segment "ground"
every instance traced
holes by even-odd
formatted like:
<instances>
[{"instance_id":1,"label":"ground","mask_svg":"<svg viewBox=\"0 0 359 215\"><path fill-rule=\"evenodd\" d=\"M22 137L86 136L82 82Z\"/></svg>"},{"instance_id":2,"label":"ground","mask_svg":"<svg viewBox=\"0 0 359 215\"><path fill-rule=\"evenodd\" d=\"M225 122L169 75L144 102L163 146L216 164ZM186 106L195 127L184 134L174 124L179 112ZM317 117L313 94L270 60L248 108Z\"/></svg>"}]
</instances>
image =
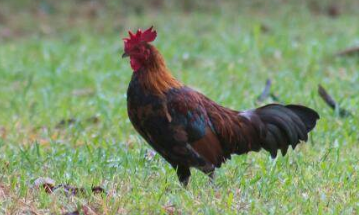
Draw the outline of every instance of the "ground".
<instances>
[{"instance_id":1,"label":"ground","mask_svg":"<svg viewBox=\"0 0 359 215\"><path fill-rule=\"evenodd\" d=\"M359 26L356 13L343 9L339 15L306 5L268 5L264 7L224 5L216 9L191 10L185 7L182 12L166 7L159 9L152 8L148 11L134 10L125 15L107 14L105 6L88 4L79 6L79 13L62 15L58 10L68 11L68 2L59 8L42 2L35 10L20 10L13 14L2 9L0 16L0 214L28 213L45 214L53 213L58 214L78 210L101 214L237 214L237 212L253 214L359 214L359 157L359 121L355 114L359 109L359 56L335 56L338 51L358 45ZM213 184L203 174L195 170L187 188L181 187L172 168L158 155L153 154L150 147L134 130L128 119L126 109L126 91L132 73L128 60L120 58L127 29L145 28L154 25L158 32L158 37L154 44L162 53L175 77L221 104L238 110L249 109L274 101L270 98L261 103L255 102L269 77L272 81L272 92L284 103L302 104L317 110L321 117L308 142L273 160L266 151L234 157L218 170ZM56 183L86 188L83 194L66 196L60 189L50 194L35 186L35 180L42 177L52 178ZM342 118L322 101L317 92L318 84L322 84L337 101L355 115ZM91 194L91 186L102 186L107 194ZM6 5L14 10L20 6Z\"/></svg>"}]
</instances>

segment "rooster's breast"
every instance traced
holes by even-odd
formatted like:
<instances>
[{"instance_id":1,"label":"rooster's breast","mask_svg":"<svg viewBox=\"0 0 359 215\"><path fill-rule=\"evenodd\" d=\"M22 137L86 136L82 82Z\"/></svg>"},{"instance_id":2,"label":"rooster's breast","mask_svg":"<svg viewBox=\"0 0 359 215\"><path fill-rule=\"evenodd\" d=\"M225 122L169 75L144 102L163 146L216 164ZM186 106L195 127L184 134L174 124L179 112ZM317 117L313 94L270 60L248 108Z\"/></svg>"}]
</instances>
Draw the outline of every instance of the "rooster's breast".
<instances>
[{"instance_id":1,"label":"rooster's breast","mask_svg":"<svg viewBox=\"0 0 359 215\"><path fill-rule=\"evenodd\" d=\"M147 92L142 87L137 80L132 80L129 86L127 93L127 109L129 118L134 127L145 140L151 145L156 148L155 144L165 141L157 141L162 137L164 133L169 132L169 122L168 115L166 109L165 100L159 96L151 94Z\"/></svg>"}]
</instances>

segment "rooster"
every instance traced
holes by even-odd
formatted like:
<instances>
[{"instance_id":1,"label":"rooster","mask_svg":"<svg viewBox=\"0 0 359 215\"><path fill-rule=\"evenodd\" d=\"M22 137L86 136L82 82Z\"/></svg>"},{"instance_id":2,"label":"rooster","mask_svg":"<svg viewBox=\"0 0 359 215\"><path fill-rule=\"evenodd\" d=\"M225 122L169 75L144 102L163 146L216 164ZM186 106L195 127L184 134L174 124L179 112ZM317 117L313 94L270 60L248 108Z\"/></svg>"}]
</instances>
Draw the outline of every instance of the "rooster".
<instances>
[{"instance_id":1,"label":"rooster","mask_svg":"<svg viewBox=\"0 0 359 215\"><path fill-rule=\"evenodd\" d=\"M241 155L253 151L257 152L262 148L269 152L272 158L276 157L279 149L284 157L290 145L294 149L302 141L307 141L309 132L314 128L319 117L317 112L307 107L299 105L289 105L271 104L255 109L243 111L237 111L221 106L199 92L183 84L172 76L160 52L151 44L158 35L152 27L144 31L139 30L135 33L129 32L129 38L124 38L124 52L122 57L129 57L133 72L127 93L127 104L128 116L136 131L175 169L180 182L186 186L191 175L190 168L196 168L212 178L215 168L219 168L233 154Z\"/></svg>"}]
</instances>

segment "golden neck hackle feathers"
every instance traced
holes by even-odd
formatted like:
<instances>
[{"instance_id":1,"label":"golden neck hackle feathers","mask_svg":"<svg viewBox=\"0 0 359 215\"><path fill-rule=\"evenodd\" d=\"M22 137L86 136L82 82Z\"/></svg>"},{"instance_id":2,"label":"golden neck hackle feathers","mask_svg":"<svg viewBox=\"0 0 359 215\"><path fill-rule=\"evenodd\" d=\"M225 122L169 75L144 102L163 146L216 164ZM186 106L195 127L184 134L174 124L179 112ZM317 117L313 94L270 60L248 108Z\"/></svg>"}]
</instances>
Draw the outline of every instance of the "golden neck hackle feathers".
<instances>
[{"instance_id":1,"label":"golden neck hackle feathers","mask_svg":"<svg viewBox=\"0 0 359 215\"><path fill-rule=\"evenodd\" d=\"M140 83L146 91L159 96L163 96L169 89L174 88L179 88L183 85L178 81L174 78L166 66L163 58L159 52L151 45L151 54L150 58L145 66L144 71L139 71L139 79Z\"/></svg>"}]
</instances>

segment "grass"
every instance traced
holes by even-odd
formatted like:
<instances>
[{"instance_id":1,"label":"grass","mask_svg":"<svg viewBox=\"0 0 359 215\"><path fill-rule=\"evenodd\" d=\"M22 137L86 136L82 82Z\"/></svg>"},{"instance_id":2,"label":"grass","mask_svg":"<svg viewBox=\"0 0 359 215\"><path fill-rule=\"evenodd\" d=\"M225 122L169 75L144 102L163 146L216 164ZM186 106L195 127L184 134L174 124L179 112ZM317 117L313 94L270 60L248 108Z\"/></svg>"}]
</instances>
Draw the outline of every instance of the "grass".
<instances>
[{"instance_id":1,"label":"grass","mask_svg":"<svg viewBox=\"0 0 359 215\"><path fill-rule=\"evenodd\" d=\"M260 214L359 214L358 161L359 122L357 117L340 118L322 102L317 93L317 85L322 84L345 107L354 113L358 112L359 70L358 58L334 57L333 53L358 43L359 28L355 14L343 14L337 18L314 14L304 7L286 7L274 13L266 13L262 11L241 9L240 13L227 11L210 14L199 11L186 14L171 11L157 14L129 15L126 24L119 31L111 30L97 33L86 28L71 28L54 35L30 35L3 41L0 50L0 214L30 213L45 214L72 211L87 205L98 214L234 214L240 213ZM150 148L132 128L126 113L126 91L131 75L129 62L120 58L126 28L146 27L155 24L159 36L155 44L165 57L168 65L178 79L202 92L219 103L235 109L248 109L260 105L255 102L262 89L267 78L273 79L273 90L284 103L298 103L312 107L320 113L321 119L312 134L309 143L300 145L295 151L290 150L287 156L272 160L266 151L235 157L216 172L215 182L211 185L206 176L195 170L187 189L181 187L173 170L160 156L148 156ZM56 184L67 183L88 190L84 195L68 197L59 191L50 195L34 187L34 181L40 177L48 177L55 180ZM90 191L92 185L99 185L105 188L107 195L92 195ZM71 125L58 125L63 119L76 119ZM263 24L269 28L268 33L261 30Z\"/></svg>"}]
</instances>

